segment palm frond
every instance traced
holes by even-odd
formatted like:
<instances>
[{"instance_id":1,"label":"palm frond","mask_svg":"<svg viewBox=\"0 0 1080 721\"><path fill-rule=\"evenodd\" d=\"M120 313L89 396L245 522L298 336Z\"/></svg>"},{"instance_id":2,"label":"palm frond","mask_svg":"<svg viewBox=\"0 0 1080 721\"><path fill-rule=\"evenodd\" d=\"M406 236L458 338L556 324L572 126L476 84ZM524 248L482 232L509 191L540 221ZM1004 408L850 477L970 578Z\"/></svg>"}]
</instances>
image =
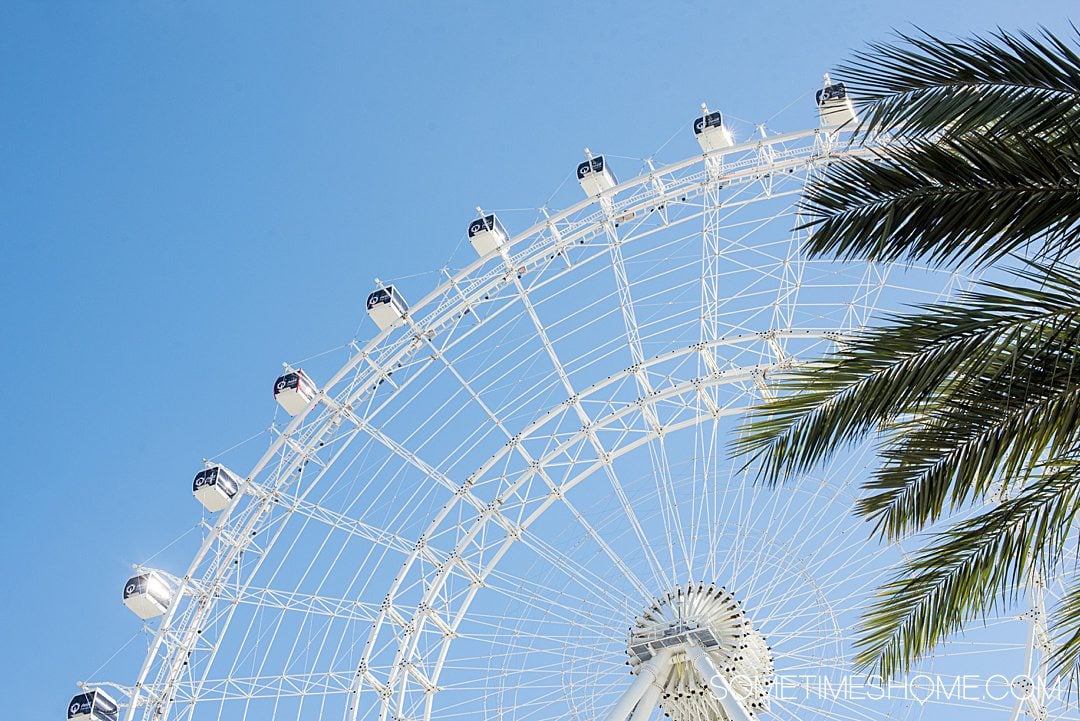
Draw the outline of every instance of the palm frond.
<instances>
[{"instance_id":1,"label":"palm frond","mask_svg":"<svg viewBox=\"0 0 1080 721\"><path fill-rule=\"evenodd\" d=\"M1050 671L1053 676L1059 678L1069 678L1075 681L1080 679L1080 575L1073 573L1070 590L1050 612L1048 629L1055 649L1051 659Z\"/></svg>"},{"instance_id":2,"label":"palm frond","mask_svg":"<svg viewBox=\"0 0 1080 721\"><path fill-rule=\"evenodd\" d=\"M759 465L760 478L771 484L804 473L837 450L887 429L901 430L904 417L925 417L949 390L959 393L958 378L985 379L990 373L1014 367L1016 358L1045 352L1046 333L1080 333L1080 280L1033 263L1028 271L1019 271L1015 277L1022 282L1033 273L1048 272L1044 288L1010 288L997 284L984 284L981 290L965 293L955 303L926 305L920 313L896 316L883 326L854 335L841 349L814 365L795 369L776 384L782 396L749 410L733 448L735 455L747 455Z\"/></svg>"},{"instance_id":3,"label":"palm frond","mask_svg":"<svg viewBox=\"0 0 1080 721\"><path fill-rule=\"evenodd\" d=\"M947 512L976 513L935 533L879 592L861 623L857 663L888 678L904 670L970 621L1017 596L1037 574L1060 571L1064 542L1075 537L1080 501L1080 270L1075 265L1080 244L1080 35L1063 40L1044 30L1040 34L1003 32L949 42L920 31L858 54L837 74L863 102L864 120L855 139L878 138L873 156L839 158L827 164L804 198L811 255L984 268L1010 256L1029 259L1010 284L985 283L953 302L933 304L887 318L882 326L857 333L835 352L780 379L781 396L750 411L733 451L759 463L760 477L773 484L809 470L848 445L874 439L881 463L866 484L858 508L889 539L941 526ZM1058 646L1051 661L1058 674L1080 674L1080 578L1050 619ZM1001 483L1006 501L984 506L991 483Z\"/></svg>"},{"instance_id":4,"label":"palm frond","mask_svg":"<svg viewBox=\"0 0 1080 721\"><path fill-rule=\"evenodd\" d=\"M1037 34L1000 32L951 42L924 32L899 34L899 42L871 44L866 51L856 53L852 60L838 68L837 75L850 85L866 111L863 128L867 132L887 131L912 136L1006 128L1038 134L1055 132L1071 123L1080 112L1080 56L1075 47L1045 30Z\"/></svg>"},{"instance_id":5,"label":"palm frond","mask_svg":"<svg viewBox=\"0 0 1080 721\"><path fill-rule=\"evenodd\" d=\"M1012 330L998 341L996 357L977 374L971 365L927 398L926 411L889 429L889 441L880 453L883 462L864 486L870 493L859 500L858 511L876 520L879 531L894 539L937 519L946 509L951 510L985 494L995 479L1006 479L1006 484L1022 480L1041 457L1060 455L1073 445L1080 429L1080 316L1070 314Z\"/></svg>"},{"instance_id":6,"label":"palm frond","mask_svg":"<svg viewBox=\"0 0 1080 721\"><path fill-rule=\"evenodd\" d=\"M888 678L910 670L915 662L968 622L993 609L996 604L1012 602L1036 572L1052 571L1060 563L1063 545L1074 529L1080 507L1080 469L1073 461L1059 461L1015 497L934 537L932 542L899 568L893 579L881 588L870 610L862 617L855 664ZM1067 609L1073 622L1080 617L1080 607Z\"/></svg>"},{"instance_id":7,"label":"palm frond","mask_svg":"<svg viewBox=\"0 0 1080 721\"><path fill-rule=\"evenodd\" d=\"M810 254L881 260L921 260L934 264L990 265L1011 253L1056 258L1067 257L1080 247L1080 61L1076 37L1066 41L1044 30L1040 34L1004 32L949 42L926 33L900 34L900 44L873 44L837 72L863 102L862 136L884 138L875 158L845 158L830 164L811 186L804 203L813 233L806 246Z\"/></svg>"},{"instance_id":8,"label":"palm frond","mask_svg":"<svg viewBox=\"0 0 1080 721\"><path fill-rule=\"evenodd\" d=\"M844 259L917 260L933 264L969 264L981 268L1011 254L1066 256L1080 248L1080 134L1070 128L1069 137L1050 142L1039 137L1015 134L1003 139L1000 135L975 134L939 139L924 139L880 150L874 158L850 158L828 167L822 177L810 186L803 202L809 219L805 226L813 231L804 248L813 256L834 255Z\"/></svg>"}]
</instances>

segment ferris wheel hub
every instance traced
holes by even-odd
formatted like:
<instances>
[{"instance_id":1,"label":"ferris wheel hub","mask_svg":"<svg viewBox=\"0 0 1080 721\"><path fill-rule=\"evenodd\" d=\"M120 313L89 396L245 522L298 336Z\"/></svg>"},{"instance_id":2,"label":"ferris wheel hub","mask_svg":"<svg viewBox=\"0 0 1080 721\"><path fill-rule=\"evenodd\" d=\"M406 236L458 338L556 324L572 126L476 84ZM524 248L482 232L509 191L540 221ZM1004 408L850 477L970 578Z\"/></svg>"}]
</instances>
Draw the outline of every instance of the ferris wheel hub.
<instances>
[{"instance_id":1,"label":"ferris wheel hub","mask_svg":"<svg viewBox=\"0 0 1080 721\"><path fill-rule=\"evenodd\" d=\"M702 718L723 721L732 717L723 699L717 698L716 685L732 691L743 709L751 716L768 708L768 689L773 679L773 661L770 648L762 634L755 628L737 599L727 590L714 584L688 584L660 597L638 617L630 630L627 648L631 666L638 672L654 664L657 657L670 658L670 670L657 676L661 691L657 703L675 721L695 721Z\"/></svg>"}]
</instances>

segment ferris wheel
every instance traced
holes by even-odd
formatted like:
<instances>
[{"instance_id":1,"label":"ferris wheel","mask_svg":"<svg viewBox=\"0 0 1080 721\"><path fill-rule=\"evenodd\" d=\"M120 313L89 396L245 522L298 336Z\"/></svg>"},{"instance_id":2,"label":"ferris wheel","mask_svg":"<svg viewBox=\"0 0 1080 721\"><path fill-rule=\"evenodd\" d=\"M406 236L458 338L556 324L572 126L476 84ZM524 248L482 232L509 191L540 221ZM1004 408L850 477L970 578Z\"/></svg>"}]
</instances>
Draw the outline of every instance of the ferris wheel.
<instances>
[{"instance_id":1,"label":"ferris wheel","mask_svg":"<svg viewBox=\"0 0 1080 721\"><path fill-rule=\"evenodd\" d=\"M735 141L721 113L704 108L689 128L701 151L620 183L608 158L588 152L575 171L583 199L524 228L483 209L466 228L474 259L420 299L381 281L366 300L375 337L281 374L273 388L285 415L260 458L243 468L218 458L196 473L191 490L207 512L206 537L187 569L142 568L124 587L124 602L146 622L149 645L131 678L87 681L67 709L71 721L322 719L352 721L645 721L665 715L676 721L953 718L960 707L1001 719L1061 717L1065 710L1046 690L1044 601L1058 590L1050 580L1035 597L949 644L917 669L910 684L856 689L852 645L859 612L905 547L878 544L850 511L867 458L857 448L846 461L778 489L761 487L728 449L744 409L769 397L785 371L828 352L882 309L931 300L954 290L958 278L928 269L807 259L800 250L806 235L798 206L804 184L831 161L870 151L847 141L856 116L843 85L827 83L818 97L818 128ZM997 686L955 696L958 679L1001 676Z\"/></svg>"}]
</instances>

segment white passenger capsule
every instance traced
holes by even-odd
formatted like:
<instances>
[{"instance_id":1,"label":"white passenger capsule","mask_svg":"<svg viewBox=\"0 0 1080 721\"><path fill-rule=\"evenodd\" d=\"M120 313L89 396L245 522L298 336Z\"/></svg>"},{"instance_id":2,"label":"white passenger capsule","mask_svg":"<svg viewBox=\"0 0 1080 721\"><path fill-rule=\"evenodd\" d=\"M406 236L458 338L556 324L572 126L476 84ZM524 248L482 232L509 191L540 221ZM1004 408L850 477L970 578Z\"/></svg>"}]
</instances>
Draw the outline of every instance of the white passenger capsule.
<instances>
[{"instance_id":1,"label":"white passenger capsule","mask_svg":"<svg viewBox=\"0 0 1080 721\"><path fill-rule=\"evenodd\" d=\"M508 239L508 234L496 215L492 214L482 215L471 222L468 228L468 239L479 256L483 257L499 249L505 245Z\"/></svg>"},{"instance_id":2,"label":"white passenger capsule","mask_svg":"<svg viewBox=\"0 0 1080 721\"><path fill-rule=\"evenodd\" d=\"M293 416L299 414L317 394L318 390L314 383L305 375L302 368L294 371L290 371L277 378L274 385L274 398L286 412Z\"/></svg>"},{"instance_id":3,"label":"white passenger capsule","mask_svg":"<svg viewBox=\"0 0 1080 721\"><path fill-rule=\"evenodd\" d=\"M214 465L204 469L195 475L192 485L193 496L209 511L214 512L221 511L228 507L239 490L240 479L222 465Z\"/></svg>"},{"instance_id":4,"label":"white passenger capsule","mask_svg":"<svg viewBox=\"0 0 1080 721\"><path fill-rule=\"evenodd\" d=\"M125 583L123 594L123 601L126 606L141 618L145 620L159 616L165 613L170 606L172 593L168 584L160 574L154 571L149 571L132 577Z\"/></svg>"},{"instance_id":5,"label":"white passenger capsule","mask_svg":"<svg viewBox=\"0 0 1080 721\"><path fill-rule=\"evenodd\" d=\"M577 166L576 176L580 185L588 196L593 197L613 188L617 184L617 180L607 165L604 156L593 156L587 152L588 158Z\"/></svg>"},{"instance_id":6,"label":"white passenger capsule","mask_svg":"<svg viewBox=\"0 0 1080 721\"><path fill-rule=\"evenodd\" d=\"M74 696L70 702L68 708L67 717L68 721L117 721L119 712L118 704L104 692L98 689L94 689Z\"/></svg>"},{"instance_id":7,"label":"white passenger capsule","mask_svg":"<svg viewBox=\"0 0 1080 721\"><path fill-rule=\"evenodd\" d=\"M815 94L818 108L821 128L827 130L834 130L844 127L848 130L854 130L858 122L858 117L854 107L852 99L848 96L845 85L841 83L831 83L828 75L825 75L825 86Z\"/></svg>"},{"instance_id":8,"label":"white passenger capsule","mask_svg":"<svg viewBox=\"0 0 1080 721\"><path fill-rule=\"evenodd\" d=\"M718 111L709 112L703 104L703 114L694 120L693 127L695 137L703 152L707 153L733 146L734 142L732 134L724 124L722 114Z\"/></svg>"},{"instance_id":9,"label":"white passenger capsule","mask_svg":"<svg viewBox=\"0 0 1080 721\"><path fill-rule=\"evenodd\" d=\"M386 330L399 324L404 318L408 307L401 295L393 286L389 285L372 292L368 297L366 305L368 314L381 330Z\"/></svg>"}]
</instances>

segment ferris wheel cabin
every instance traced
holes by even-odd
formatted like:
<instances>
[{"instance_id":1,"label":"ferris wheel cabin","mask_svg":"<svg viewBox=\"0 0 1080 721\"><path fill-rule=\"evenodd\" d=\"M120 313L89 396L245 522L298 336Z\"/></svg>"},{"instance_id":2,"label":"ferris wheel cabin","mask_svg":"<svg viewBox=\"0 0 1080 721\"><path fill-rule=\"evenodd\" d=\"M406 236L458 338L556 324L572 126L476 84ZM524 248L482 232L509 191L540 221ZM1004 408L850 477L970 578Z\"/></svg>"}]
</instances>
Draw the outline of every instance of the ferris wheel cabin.
<instances>
[{"instance_id":1,"label":"ferris wheel cabin","mask_svg":"<svg viewBox=\"0 0 1080 721\"><path fill-rule=\"evenodd\" d=\"M165 613L170 605L172 593L168 584L161 575L152 571L131 577L124 586L123 601L126 606L142 619L145 620L159 616Z\"/></svg>"},{"instance_id":2,"label":"ferris wheel cabin","mask_svg":"<svg viewBox=\"0 0 1080 721\"><path fill-rule=\"evenodd\" d=\"M734 145L734 141L731 131L724 125L722 114L718 111L707 112L694 120L693 127L695 138L701 147L703 152L707 153L723 149Z\"/></svg>"},{"instance_id":3,"label":"ferris wheel cabin","mask_svg":"<svg viewBox=\"0 0 1080 721\"><path fill-rule=\"evenodd\" d=\"M854 107L852 99L848 96L845 85L841 83L830 83L826 80L826 84L821 90L817 91L816 100L819 111L820 122L822 129L833 130L846 126L850 130L858 123L858 117Z\"/></svg>"},{"instance_id":4,"label":"ferris wheel cabin","mask_svg":"<svg viewBox=\"0 0 1080 721\"><path fill-rule=\"evenodd\" d=\"M317 387L304 373L301 368L284 374L276 379L274 386L274 398L289 415L294 416L302 412L317 394Z\"/></svg>"},{"instance_id":5,"label":"ferris wheel cabin","mask_svg":"<svg viewBox=\"0 0 1080 721\"><path fill-rule=\"evenodd\" d=\"M501 248L507 243L508 234L496 215L489 214L473 220L468 227L468 239L479 256L483 257Z\"/></svg>"},{"instance_id":6,"label":"ferris wheel cabin","mask_svg":"<svg viewBox=\"0 0 1080 721\"><path fill-rule=\"evenodd\" d=\"M73 697L69 704L67 716L68 721L118 721L119 708L117 703L103 691L95 689L84 693L79 694Z\"/></svg>"},{"instance_id":7,"label":"ferris wheel cabin","mask_svg":"<svg viewBox=\"0 0 1080 721\"><path fill-rule=\"evenodd\" d=\"M603 155L588 158L577 166L576 176L579 183L587 195L591 197L599 195L617 185L617 180L606 163Z\"/></svg>"},{"instance_id":8,"label":"ferris wheel cabin","mask_svg":"<svg viewBox=\"0 0 1080 721\"><path fill-rule=\"evenodd\" d=\"M409 309L401 294L391 285L372 292L368 297L366 305L368 314L381 330L388 330L401 322Z\"/></svg>"},{"instance_id":9,"label":"ferris wheel cabin","mask_svg":"<svg viewBox=\"0 0 1080 721\"><path fill-rule=\"evenodd\" d=\"M215 465L207 468L196 474L193 480L192 487L194 497L210 512L216 512L227 508L239 490L240 481L233 473L223 466Z\"/></svg>"}]
</instances>

